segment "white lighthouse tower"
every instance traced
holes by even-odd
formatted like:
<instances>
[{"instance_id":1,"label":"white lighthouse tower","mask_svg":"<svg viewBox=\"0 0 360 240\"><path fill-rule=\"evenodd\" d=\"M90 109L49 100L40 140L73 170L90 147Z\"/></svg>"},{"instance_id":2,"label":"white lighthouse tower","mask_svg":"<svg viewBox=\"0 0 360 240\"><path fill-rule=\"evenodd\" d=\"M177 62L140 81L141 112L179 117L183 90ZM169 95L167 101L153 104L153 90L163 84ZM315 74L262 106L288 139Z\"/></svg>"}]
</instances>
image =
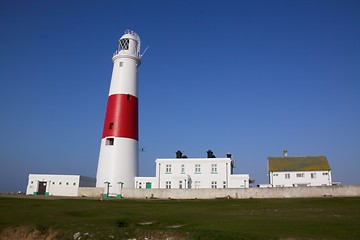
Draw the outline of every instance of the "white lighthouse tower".
<instances>
[{"instance_id":1,"label":"white lighthouse tower","mask_svg":"<svg viewBox=\"0 0 360 240\"><path fill-rule=\"evenodd\" d=\"M138 68L141 62L140 57L140 38L134 31L127 30L123 36L119 39L118 49L115 53L112 59L113 63L113 69L104 125L98 163L96 187L106 187L109 195L114 195L118 193L119 186L126 188L134 188L134 179L138 174L138 87L137 78Z\"/></svg>"}]
</instances>

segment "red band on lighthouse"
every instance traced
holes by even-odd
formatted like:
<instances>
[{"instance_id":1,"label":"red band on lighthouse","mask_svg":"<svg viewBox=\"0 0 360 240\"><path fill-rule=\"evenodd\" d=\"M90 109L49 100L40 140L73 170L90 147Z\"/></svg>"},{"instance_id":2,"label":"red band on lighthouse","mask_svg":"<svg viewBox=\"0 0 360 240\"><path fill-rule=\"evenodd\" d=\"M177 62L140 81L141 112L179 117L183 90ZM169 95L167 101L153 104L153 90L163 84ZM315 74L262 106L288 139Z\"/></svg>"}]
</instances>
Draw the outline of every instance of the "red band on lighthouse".
<instances>
[{"instance_id":1,"label":"red band on lighthouse","mask_svg":"<svg viewBox=\"0 0 360 240\"><path fill-rule=\"evenodd\" d=\"M120 137L125 138L130 138L138 141L138 98L129 94L115 94L110 96L109 96L108 100L102 138L110 136Z\"/></svg>"}]
</instances>

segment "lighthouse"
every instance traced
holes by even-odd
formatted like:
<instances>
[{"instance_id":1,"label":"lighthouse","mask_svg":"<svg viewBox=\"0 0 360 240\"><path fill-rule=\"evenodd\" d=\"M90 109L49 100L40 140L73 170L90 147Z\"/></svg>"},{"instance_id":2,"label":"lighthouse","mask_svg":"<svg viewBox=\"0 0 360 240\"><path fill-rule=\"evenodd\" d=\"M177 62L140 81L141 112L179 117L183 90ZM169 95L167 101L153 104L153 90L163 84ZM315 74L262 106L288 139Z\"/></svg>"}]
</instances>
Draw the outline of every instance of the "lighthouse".
<instances>
[{"instance_id":1,"label":"lighthouse","mask_svg":"<svg viewBox=\"0 0 360 240\"><path fill-rule=\"evenodd\" d=\"M140 47L140 37L134 32L128 29L120 39L118 47L112 58L113 64L113 68L109 93L104 124L100 149L97 172L96 187L106 187L107 194L116 195L119 191L119 187L130 188L134 188L134 179L138 174L138 79L138 68L141 62Z\"/></svg>"}]
</instances>

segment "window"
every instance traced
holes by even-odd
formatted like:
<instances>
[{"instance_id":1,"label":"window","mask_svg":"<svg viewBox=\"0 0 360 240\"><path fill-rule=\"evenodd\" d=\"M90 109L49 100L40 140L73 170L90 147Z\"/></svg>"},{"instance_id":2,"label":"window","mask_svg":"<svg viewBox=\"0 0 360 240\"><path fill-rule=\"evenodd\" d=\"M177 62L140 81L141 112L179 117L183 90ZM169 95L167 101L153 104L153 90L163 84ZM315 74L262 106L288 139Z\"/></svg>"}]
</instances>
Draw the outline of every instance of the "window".
<instances>
[{"instance_id":1,"label":"window","mask_svg":"<svg viewBox=\"0 0 360 240\"><path fill-rule=\"evenodd\" d=\"M67 183L66 181L66 185L69 185L68 181Z\"/></svg>"},{"instance_id":2,"label":"window","mask_svg":"<svg viewBox=\"0 0 360 240\"><path fill-rule=\"evenodd\" d=\"M123 62L119 62L119 67L122 67L123 66Z\"/></svg>"},{"instance_id":3,"label":"window","mask_svg":"<svg viewBox=\"0 0 360 240\"><path fill-rule=\"evenodd\" d=\"M171 181L166 181L166 189L171 189Z\"/></svg>"},{"instance_id":4,"label":"window","mask_svg":"<svg viewBox=\"0 0 360 240\"><path fill-rule=\"evenodd\" d=\"M179 184L179 189L182 189L182 181L180 179Z\"/></svg>"},{"instance_id":5,"label":"window","mask_svg":"<svg viewBox=\"0 0 360 240\"><path fill-rule=\"evenodd\" d=\"M59 182L59 185L62 185L62 182Z\"/></svg>"},{"instance_id":6,"label":"window","mask_svg":"<svg viewBox=\"0 0 360 240\"><path fill-rule=\"evenodd\" d=\"M304 177L304 173L298 173L296 174L297 178L303 178Z\"/></svg>"},{"instance_id":7,"label":"window","mask_svg":"<svg viewBox=\"0 0 360 240\"><path fill-rule=\"evenodd\" d=\"M107 138L106 141L105 145L114 145L114 138Z\"/></svg>"},{"instance_id":8,"label":"window","mask_svg":"<svg viewBox=\"0 0 360 240\"><path fill-rule=\"evenodd\" d=\"M55 182L52 182L53 185L55 185Z\"/></svg>"},{"instance_id":9,"label":"window","mask_svg":"<svg viewBox=\"0 0 360 240\"><path fill-rule=\"evenodd\" d=\"M285 179L290 179L290 174L288 173L286 174L285 175Z\"/></svg>"},{"instance_id":10,"label":"window","mask_svg":"<svg viewBox=\"0 0 360 240\"><path fill-rule=\"evenodd\" d=\"M226 181L223 181L223 188L226 188Z\"/></svg>"},{"instance_id":11,"label":"window","mask_svg":"<svg viewBox=\"0 0 360 240\"><path fill-rule=\"evenodd\" d=\"M171 164L166 164L166 172L164 173L169 174L171 173Z\"/></svg>"},{"instance_id":12,"label":"window","mask_svg":"<svg viewBox=\"0 0 360 240\"><path fill-rule=\"evenodd\" d=\"M278 176L278 174L276 173L274 173L273 176Z\"/></svg>"},{"instance_id":13,"label":"window","mask_svg":"<svg viewBox=\"0 0 360 240\"><path fill-rule=\"evenodd\" d=\"M200 188L200 181L195 181L195 187L196 189Z\"/></svg>"},{"instance_id":14,"label":"window","mask_svg":"<svg viewBox=\"0 0 360 240\"><path fill-rule=\"evenodd\" d=\"M75 186L76 184L74 181L73 185Z\"/></svg>"},{"instance_id":15,"label":"window","mask_svg":"<svg viewBox=\"0 0 360 240\"><path fill-rule=\"evenodd\" d=\"M113 129L114 124L115 123L111 122L109 124L109 129Z\"/></svg>"},{"instance_id":16,"label":"window","mask_svg":"<svg viewBox=\"0 0 360 240\"><path fill-rule=\"evenodd\" d=\"M217 188L217 182L216 181L212 181L211 184L211 188Z\"/></svg>"},{"instance_id":17,"label":"window","mask_svg":"<svg viewBox=\"0 0 360 240\"><path fill-rule=\"evenodd\" d=\"M181 167L181 174L185 174L185 164L182 164Z\"/></svg>"},{"instance_id":18,"label":"window","mask_svg":"<svg viewBox=\"0 0 360 240\"><path fill-rule=\"evenodd\" d=\"M217 173L217 164L211 164L211 173Z\"/></svg>"},{"instance_id":19,"label":"window","mask_svg":"<svg viewBox=\"0 0 360 240\"><path fill-rule=\"evenodd\" d=\"M328 174L327 172L325 172L321 174L325 175L329 175Z\"/></svg>"},{"instance_id":20,"label":"window","mask_svg":"<svg viewBox=\"0 0 360 240\"><path fill-rule=\"evenodd\" d=\"M120 50L128 50L129 48L129 39L123 38L125 39L121 39L120 42L120 47L119 45Z\"/></svg>"},{"instance_id":21,"label":"window","mask_svg":"<svg viewBox=\"0 0 360 240\"><path fill-rule=\"evenodd\" d=\"M33 181L31 181L31 184L33 184Z\"/></svg>"},{"instance_id":22,"label":"window","mask_svg":"<svg viewBox=\"0 0 360 240\"><path fill-rule=\"evenodd\" d=\"M316 178L316 173L311 173L311 178L314 179Z\"/></svg>"},{"instance_id":23,"label":"window","mask_svg":"<svg viewBox=\"0 0 360 240\"><path fill-rule=\"evenodd\" d=\"M201 172L200 164L195 164L195 173L200 174L198 173L202 173Z\"/></svg>"}]
</instances>

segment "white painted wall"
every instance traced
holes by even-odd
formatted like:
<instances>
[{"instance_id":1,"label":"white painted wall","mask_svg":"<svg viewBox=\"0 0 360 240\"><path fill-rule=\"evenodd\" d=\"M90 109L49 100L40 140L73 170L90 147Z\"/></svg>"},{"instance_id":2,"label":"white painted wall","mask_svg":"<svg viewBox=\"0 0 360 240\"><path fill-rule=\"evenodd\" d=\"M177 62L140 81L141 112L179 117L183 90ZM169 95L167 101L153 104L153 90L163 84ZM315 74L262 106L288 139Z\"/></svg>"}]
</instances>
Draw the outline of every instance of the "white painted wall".
<instances>
[{"instance_id":1,"label":"white painted wall","mask_svg":"<svg viewBox=\"0 0 360 240\"><path fill-rule=\"evenodd\" d=\"M110 182L109 190L110 194L116 195L117 191L117 182L124 182L124 188L134 188L134 177L138 175L138 141L133 139L127 138L122 138L114 137L114 145L106 145L106 138L103 138L101 141L97 173L97 187L104 187L106 182Z\"/></svg>"},{"instance_id":2,"label":"white painted wall","mask_svg":"<svg viewBox=\"0 0 360 240\"><path fill-rule=\"evenodd\" d=\"M135 188L147 188L147 186L151 185L150 189L151 188L157 188L156 181L156 177L135 177Z\"/></svg>"},{"instance_id":3,"label":"white painted wall","mask_svg":"<svg viewBox=\"0 0 360 240\"><path fill-rule=\"evenodd\" d=\"M251 188L207 189L147 189L143 188L139 189L123 189L123 198L146 199L154 198L163 199L203 199L226 198L244 199L247 198L301 198L344 197L360 197L360 185L348 185L346 186L335 186L309 187L266 188ZM80 196L94 197L99 198L102 192L102 188L79 188Z\"/></svg>"},{"instance_id":4,"label":"white painted wall","mask_svg":"<svg viewBox=\"0 0 360 240\"><path fill-rule=\"evenodd\" d=\"M270 172L269 175L270 184L274 187L284 187L303 186L301 185L308 186L328 186L332 185L331 171L295 171L291 172Z\"/></svg>"},{"instance_id":5,"label":"white painted wall","mask_svg":"<svg viewBox=\"0 0 360 240\"><path fill-rule=\"evenodd\" d=\"M249 174L231 174L231 158L175 158L173 159L156 159L156 177L148 178L143 178L139 177L135 178L135 188L145 188L147 182L152 182L152 188L186 189L209 188L249 188Z\"/></svg>"},{"instance_id":6,"label":"white painted wall","mask_svg":"<svg viewBox=\"0 0 360 240\"><path fill-rule=\"evenodd\" d=\"M38 192L38 188L39 182L46 182L46 191L45 195L56 196L78 196L78 187L95 187L96 182L95 178L84 177L79 175L62 175L40 174L30 174L29 177L26 193L28 195L36 195Z\"/></svg>"}]
</instances>

